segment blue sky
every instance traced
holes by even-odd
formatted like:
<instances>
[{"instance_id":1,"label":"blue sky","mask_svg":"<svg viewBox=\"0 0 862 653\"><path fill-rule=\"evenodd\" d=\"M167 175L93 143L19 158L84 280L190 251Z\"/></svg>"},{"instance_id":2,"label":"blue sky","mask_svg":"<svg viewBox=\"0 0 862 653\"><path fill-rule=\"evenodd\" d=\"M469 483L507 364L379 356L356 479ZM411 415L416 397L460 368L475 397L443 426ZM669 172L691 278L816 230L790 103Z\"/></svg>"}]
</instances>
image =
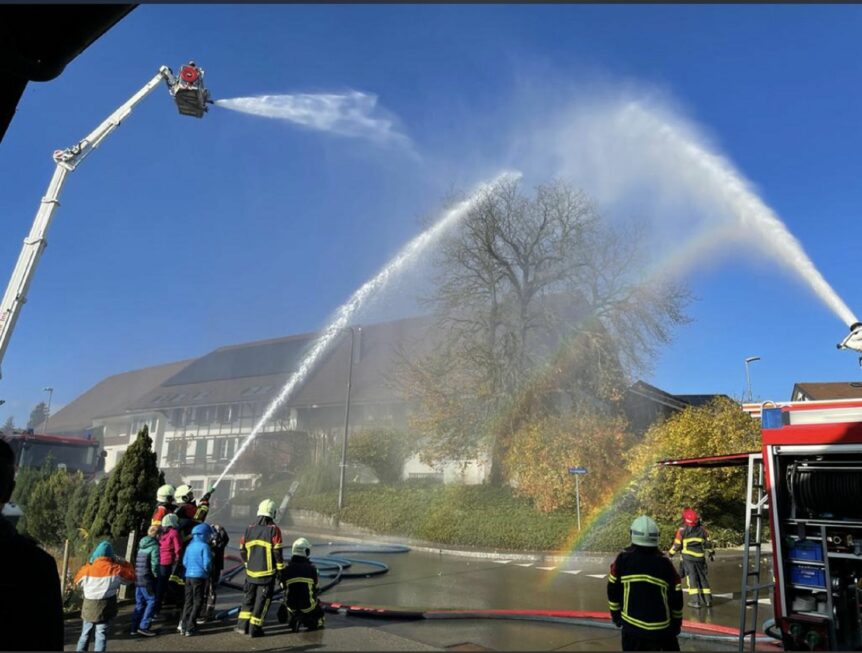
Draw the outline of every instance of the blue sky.
<instances>
[{"instance_id":1,"label":"blue sky","mask_svg":"<svg viewBox=\"0 0 862 653\"><path fill-rule=\"evenodd\" d=\"M1 273L8 278L53 168L51 153L80 139L164 64L176 68L193 57L205 70L214 98L291 93L342 93L353 89L378 96L379 106L411 143L410 148L308 129L214 107L202 121L181 117L160 88L70 177L29 296L2 366L0 421L12 414L21 425L48 385L55 387L54 406L61 406L110 374L199 355L218 346L319 328L336 307L420 229L420 218L436 210L447 191L472 185L503 167L520 168L532 184L555 172L535 154L544 141L533 136L538 125L565 122L567 108L619 90L658 98L688 120L756 186L851 309L862 311L862 291L857 276L862 168L862 60L859 42L862 8L854 6L530 6L142 5L82 54L55 81L29 85L0 149ZM685 277L695 295L691 324L680 329L644 379L672 392L742 394L745 356L763 357L751 368L755 396L786 400L795 381L859 380L855 355L834 350L847 327L788 272L756 251L729 248L704 258ZM663 231L665 245L673 242L673 229Z\"/></svg>"}]
</instances>

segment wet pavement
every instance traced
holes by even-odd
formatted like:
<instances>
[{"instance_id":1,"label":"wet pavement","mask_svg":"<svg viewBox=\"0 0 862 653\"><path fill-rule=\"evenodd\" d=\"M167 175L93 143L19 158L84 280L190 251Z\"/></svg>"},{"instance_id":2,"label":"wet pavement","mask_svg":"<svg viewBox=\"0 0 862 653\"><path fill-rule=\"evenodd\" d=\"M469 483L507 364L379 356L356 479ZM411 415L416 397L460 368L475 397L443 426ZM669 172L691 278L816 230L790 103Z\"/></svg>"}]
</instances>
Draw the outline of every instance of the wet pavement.
<instances>
[{"instance_id":1,"label":"wet pavement","mask_svg":"<svg viewBox=\"0 0 862 653\"><path fill-rule=\"evenodd\" d=\"M354 605L421 610L473 610L490 609L607 611L606 576L611 557L594 556L557 561L509 559L499 554L493 559L468 558L413 550L407 553L341 553L337 556L386 562L390 571L384 575L370 578L345 579L321 596L326 601ZM538 622L482 619L403 621L328 614L325 631L291 633L275 619L277 605L270 608L264 639L253 639L231 632L235 620L205 624L195 637L181 637L175 630L178 617L160 624L162 635L148 639L128 636L131 606L123 607L108 644L112 650L273 650L277 649L316 650L619 650L619 632L614 628ZM738 628L741 563L740 552L727 552L709 566L716 606L708 610L685 607L685 619ZM735 650L737 642L684 638L680 639L682 650ZM240 596L237 591L222 587L218 609L238 606ZM80 619L67 622L66 650L73 650L80 630ZM315 544L313 556L324 556L332 549L319 538L310 537ZM767 600L759 608L758 625L773 615ZM290 542L299 534L285 529L285 541ZM232 544L239 541L239 533L231 532ZM358 571L364 568L355 564L350 571ZM242 573L235 580L242 584Z\"/></svg>"}]
</instances>

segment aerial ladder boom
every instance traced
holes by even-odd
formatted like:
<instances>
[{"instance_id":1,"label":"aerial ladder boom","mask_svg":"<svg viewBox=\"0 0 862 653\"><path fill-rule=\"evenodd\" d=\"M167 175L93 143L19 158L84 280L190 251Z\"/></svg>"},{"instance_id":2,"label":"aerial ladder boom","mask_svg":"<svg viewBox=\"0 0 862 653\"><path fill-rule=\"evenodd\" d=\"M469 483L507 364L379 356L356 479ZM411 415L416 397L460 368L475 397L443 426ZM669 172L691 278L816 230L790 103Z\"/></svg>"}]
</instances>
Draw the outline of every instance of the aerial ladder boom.
<instances>
[{"instance_id":1,"label":"aerial ladder boom","mask_svg":"<svg viewBox=\"0 0 862 653\"><path fill-rule=\"evenodd\" d=\"M206 104L210 102L209 94L203 85L203 71L190 62L182 68L179 76L175 77L168 66L162 66L157 74L89 134L69 148L55 151L53 155L56 167L45 195L42 199L29 234L25 240L14 270L0 305L0 361L1 365L21 309L27 298L27 293L41 255L47 245L46 234L56 209L59 205L59 197L69 172L74 171L81 162L110 135L143 99L164 80L182 115L201 117L207 109Z\"/></svg>"}]
</instances>

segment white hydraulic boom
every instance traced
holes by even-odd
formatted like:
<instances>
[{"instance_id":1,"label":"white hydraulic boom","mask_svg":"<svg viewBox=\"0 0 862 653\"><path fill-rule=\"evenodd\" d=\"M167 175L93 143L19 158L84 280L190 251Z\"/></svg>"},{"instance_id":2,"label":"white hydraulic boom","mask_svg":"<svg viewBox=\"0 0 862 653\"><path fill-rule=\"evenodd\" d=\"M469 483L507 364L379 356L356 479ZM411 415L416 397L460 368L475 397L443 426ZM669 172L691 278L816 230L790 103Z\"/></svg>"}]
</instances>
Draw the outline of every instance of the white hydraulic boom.
<instances>
[{"instance_id":1,"label":"white hydraulic boom","mask_svg":"<svg viewBox=\"0 0 862 653\"><path fill-rule=\"evenodd\" d=\"M88 135L71 147L55 151L53 155L56 167L45 195L42 199L29 234L25 240L15 268L0 305L0 365L2 362L21 308L26 301L27 293L41 255L47 244L46 235L55 211L59 204L59 197L68 173L74 171L81 162L111 134L141 101L163 81L167 84L170 94L174 99L181 114L201 118L206 111L210 96L203 84L204 71L191 62L181 68L179 76L175 77L168 66L162 66L156 75Z\"/></svg>"}]
</instances>

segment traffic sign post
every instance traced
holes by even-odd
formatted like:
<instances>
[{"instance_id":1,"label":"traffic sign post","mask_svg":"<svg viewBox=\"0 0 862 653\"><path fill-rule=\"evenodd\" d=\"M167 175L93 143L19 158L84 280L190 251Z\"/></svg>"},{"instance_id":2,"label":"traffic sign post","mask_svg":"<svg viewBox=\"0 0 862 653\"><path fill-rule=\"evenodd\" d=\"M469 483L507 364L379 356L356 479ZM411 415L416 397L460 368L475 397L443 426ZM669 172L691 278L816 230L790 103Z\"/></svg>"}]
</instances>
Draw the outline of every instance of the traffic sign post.
<instances>
[{"instance_id":1,"label":"traffic sign post","mask_svg":"<svg viewBox=\"0 0 862 653\"><path fill-rule=\"evenodd\" d=\"M580 476L587 474L587 468L580 466L568 467L568 473L575 476L576 482L576 501L577 521L579 532L581 528L580 517L579 483Z\"/></svg>"}]
</instances>

